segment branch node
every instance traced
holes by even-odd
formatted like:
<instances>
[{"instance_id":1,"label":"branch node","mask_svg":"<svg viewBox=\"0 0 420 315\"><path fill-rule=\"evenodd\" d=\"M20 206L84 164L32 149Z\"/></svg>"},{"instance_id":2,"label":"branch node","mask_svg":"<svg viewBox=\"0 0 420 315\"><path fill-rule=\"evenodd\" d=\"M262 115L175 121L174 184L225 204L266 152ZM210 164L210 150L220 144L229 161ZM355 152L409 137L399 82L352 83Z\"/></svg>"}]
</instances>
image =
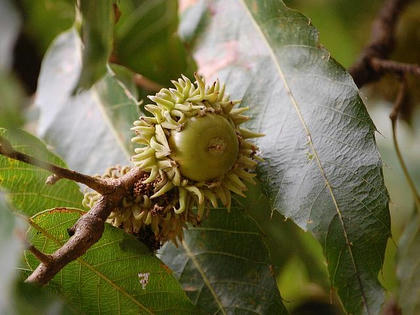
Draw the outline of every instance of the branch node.
<instances>
[{"instance_id":1,"label":"branch node","mask_svg":"<svg viewBox=\"0 0 420 315\"><path fill-rule=\"evenodd\" d=\"M404 72L416 73L413 69L417 65L407 65L403 67L398 67L398 69L391 67L384 67L383 64L389 62L387 59L395 47L395 30L399 16L404 8L411 0L387 0L380 11L372 24L370 41L363 50L359 58L349 70L356 84L359 88L366 84L379 80L385 72Z\"/></svg>"},{"instance_id":2,"label":"branch node","mask_svg":"<svg viewBox=\"0 0 420 315\"><path fill-rule=\"evenodd\" d=\"M70 237L71 237L75 234L75 230L74 226L70 228L67 228L67 232L69 236Z\"/></svg>"},{"instance_id":3,"label":"branch node","mask_svg":"<svg viewBox=\"0 0 420 315\"><path fill-rule=\"evenodd\" d=\"M407 93L407 82L404 76L402 75L401 74L400 81L400 87L394 104L391 112L389 116L393 125L394 125L398 117L399 113L405 102Z\"/></svg>"},{"instance_id":4,"label":"branch node","mask_svg":"<svg viewBox=\"0 0 420 315\"><path fill-rule=\"evenodd\" d=\"M122 200L127 194L131 194L133 189L134 184L144 176L144 171L138 168L133 168L117 181L111 181L113 189L107 194L102 195L101 199L86 213L82 215L72 227L67 230L70 237L64 245L63 245L47 259L42 259L40 264L25 281L36 283L43 285L47 283L63 268L69 263L81 256L94 244L100 239L105 228L105 222L111 212Z\"/></svg>"},{"instance_id":5,"label":"branch node","mask_svg":"<svg viewBox=\"0 0 420 315\"><path fill-rule=\"evenodd\" d=\"M34 245L30 244L28 247L28 250L42 263L48 266L49 265L52 263L52 259L51 255L49 255L45 254L37 249Z\"/></svg>"},{"instance_id":6,"label":"branch node","mask_svg":"<svg viewBox=\"0 0 420 315\"><path fill-rule=\"evenodd\" d=\"M81 183L96 191L101 194L108 194L115 190L116 183L98 178L79 173L75 171L64 168L36 158L21 152L14 150L9 141L5 137L0 136L0 154L13 159L35 166L53 173L56 177L60 178L64 178ZM52 183L57 180L51 179Z\"/></svg>"}]
</instances>

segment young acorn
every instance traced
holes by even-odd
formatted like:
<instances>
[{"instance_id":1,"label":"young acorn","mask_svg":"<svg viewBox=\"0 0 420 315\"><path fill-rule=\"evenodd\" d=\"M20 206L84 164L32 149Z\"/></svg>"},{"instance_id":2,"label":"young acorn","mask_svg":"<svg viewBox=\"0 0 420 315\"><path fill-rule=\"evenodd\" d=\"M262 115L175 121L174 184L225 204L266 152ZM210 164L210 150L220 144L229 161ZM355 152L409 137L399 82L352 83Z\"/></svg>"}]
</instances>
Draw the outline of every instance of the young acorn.
<instances>
[{"instance_id":1,"label":"young acorn","mask_svg":"<svg viewBox=\"0 0 420 315\"><path fill-rule=\"evenodd\" d=\"M231 192L243 196L246 189L244 182L254 183L255 169L259 158L256 154L258 148L247 139L264 136L239 127L239 125L250 118L242 114L249 109L245 107L233 108L241 101L231 101L225 91L225 86L220 84L218 80L211 85L206 87L204 79L195 74L196 81L194 85L186 76L172 82L175 88L162 89L154 96L148 96L155 104L144 105L151 116L141 116L132 129L137 134L131 141L138 145L132 158L134 165L147 172L149 176L142 181L143 185L153 184L152 193L148 196L143 194L122 210L114 211L110 217L113 225L122 227L130 232L137 233L142 226L150 225L157 238L163 242L171 239L177 245L177 239L182 240L184 228L187 222L197 224L202 220L206 209L218 206L218 199L229 211L231 204ZM157 205L156 201L169 196L163 204L160 213L153 215L151 209ZM85 204L90 207L95 204L94 192L86 198ZM122 176L123 172L117 175Z\"/></svg>"}]
</instances>

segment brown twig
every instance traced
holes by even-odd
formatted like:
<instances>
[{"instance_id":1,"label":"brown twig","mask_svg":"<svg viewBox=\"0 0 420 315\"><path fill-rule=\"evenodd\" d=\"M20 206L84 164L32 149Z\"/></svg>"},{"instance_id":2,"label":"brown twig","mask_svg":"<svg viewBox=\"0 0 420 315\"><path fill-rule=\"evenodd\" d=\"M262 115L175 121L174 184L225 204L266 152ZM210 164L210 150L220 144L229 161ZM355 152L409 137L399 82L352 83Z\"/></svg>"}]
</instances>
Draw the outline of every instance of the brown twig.
<instances>
[{"instance_id":1,"label":"brown twig","mask_svg":"<svg viewBox=\"0 0 420 315\"><path fill-rule=\"evenodd\" d=\"M379 80L384 73L389 71L394 72L398 69L399 72L408 72L418 74L417 65L411 65L392 62L386 62L393 50L395 45L395 30L398 19L403 9L411 0L387 0L374 21L372 26L369 44L364 48L359 58L356 62L349 70L357 86L361 87L365 84Z\"/></svg>"},{"instance_id":2,"label":"brown twig","mask_svg":"<svg viewBox=\"0 0 420 315\"><path fill-rule=\"evenodd\" d=\"M0 154L13 159L33 165L53 173L59 178L64 178L78 182L84 184L90 188L102 194L106 194L111 192L115 187L109 182L100 178L98 178L82 174L75 171L60 167L55 165L38 159L21 152L14 150L9 141L4 138L5 137L0 136Z\"/></svg>"},{"instance_id":3,"label":"brown twig","mask_svg":"<svg viewBox=\"0 0 420 315\"><path fill-rule=\"evenodd\" d=\"M47 261L41 260L40 264L27 279L26 281L36 283L43 285L47 283L64 267L69 263L81 256L94 244L101 238L104 230L105 221L111 212L122 200L124 196L131 194L134 184L142 178L145 172L137 168L133 168L130 172L118 179L113 181L114 190L109 194L103 195L101 199L96 203L94 207L80 218L68 231L71 236L69 240L60 248L55 252L49 256L51 260ZM31 225L36 225L33 221Z\"/></svg>"},{"instance_id":4,"label":"brown twig","mask_svg":"<svg viewBox=\"0 0 420 315\"><path fill-rule=\"evenodd\" d=\"M402 311L395 298L393 297L385 303L383 310L382 315L402 315Z\"/></svg>"},{"instance_id":5,"label":"brown twig","mask_svg":"<svg viewBox=\"0 0 420 315\"><path fill-rule=\"evenodd\" d=\"M101 199L68 230L70 238L64 245L51 255L44 254L32 245L28 245L28 250L32 252L41 262L26 281L43 285L47 283L65 266L72 261L83 255L88 249L100 239L103 233L105 222L112 210L120 204L125 196L131 195L135 183L142 179L145 172L138 168L133 168L126 174L120 178L105 180L86 175L48 163L18 151L14 150L9 141L0 136L0 154L13 159L33 165L51 172L56 176L50 176L52 184L61 177L82 183L95 190L102 195ZM31 225L35 226L36 222L30 221Z\"/></svg>"},{"instance_id":6,"label":"brown twig","mask_svg":"<svg viewBox=\"0 0 420 315\"><path fill-rule=\"evenodd\" d=\"M100 239L104 230L104 225L105 221L88 212L79 219L71 229L73 231L72 236L64 245L51 255L49 261L44 261L40 259L41 262L38 266L26 280L26 282L35 283L43 285L49 282L65 265L81 256L95 243ZM103 198L91 209L103 216L108 215L112 210L112 206L107 198ZM31 225L36 225L33 221Z\"/></svg>"},{"instance_id":7,"label":"brown twig","mask_svg":"<svg viewBox=\"0 0 420 315\"><path fill-rule=\"evenodd\" d=\"M396 99L394 103L394 105L389 116L393 125L395 125L398 118L398 116L401 110L405 103L407 90L407 83L404 77L402 76L400 81L400 85Z\"/></svg>"},{"instance_id":8,"label":"brown twig","mask_svg":"<svg viewBox=\"0 0 420 315\"><path fill-rule=\"evenodd\" d=\"M392 128L393 140L396 153L400 164L407 182L412 192L415 203L418 211L420 211L420 197L418 193L414 182L411 177L409 173L401 152L399 146L397 138L397 130L396 126L397 126L398 115L405 103L406 96L407 90L407 83L404 77L401 77L400 87L398 92L397 97L390 115L390 119L392 124Z\"/></svg>"},{"instance_id":9,"label":"brown twig","mask_svg":"<svg viewBox=\"0 0 420 315\"><path fill-rule=\"evenodd\" d=\"M156 92L160 91L163 87L163 86L155 82L140 74L136 73L133 78L136 85L144 89L149 91Z\"/></svg>"},{"instance_id":10,"label":"brown twig","mask_svg":"<svg viewBox=\"0 0 420 315\"><path fill-rule=\"evenodd\" d=\"M372 66L378 73L382 73L389 72L394 73L400 75L408 73L415 75L420 76L420 66L416 64L411 64L398 62L390 60L380 59L375 57L370 60L370 62Z\"/></svg>"},{"instance_id":11,"label":"brown twig","mask_svg":"<svg viewBox=\"0 0 420 315\"><path fill-rule=\"evenodd\" d=\"M50 264L52 260L50 255L45 254L40 251L33 245L29 245L27 249L40 261L43 263L48 264Z\"/></svg>"}]
</instances>

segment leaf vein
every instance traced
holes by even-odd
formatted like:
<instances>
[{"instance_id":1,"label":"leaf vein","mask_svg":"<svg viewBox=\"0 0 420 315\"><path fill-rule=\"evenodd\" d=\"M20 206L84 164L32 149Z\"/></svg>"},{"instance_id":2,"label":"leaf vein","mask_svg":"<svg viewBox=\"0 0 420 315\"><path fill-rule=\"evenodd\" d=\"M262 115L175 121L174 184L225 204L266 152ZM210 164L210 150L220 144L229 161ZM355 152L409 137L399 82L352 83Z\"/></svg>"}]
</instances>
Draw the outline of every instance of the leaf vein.
<instances>
[{"instance_id":1,"label":"leaf vein","mask_svg":"<svg viewBox=\"0 0 420 315\"><path fill-rule=\"evenodd\" d=\"M206 275L199 262L191 251L191 250L188 246L185 241L182 241L182 245L187 255L191 260L196 267L200 274L205 284L209 289L210 292L214 298L221 312L225 315L227 315L227 314L221 301L215 291Z\"/></svg>"}]
</instances>

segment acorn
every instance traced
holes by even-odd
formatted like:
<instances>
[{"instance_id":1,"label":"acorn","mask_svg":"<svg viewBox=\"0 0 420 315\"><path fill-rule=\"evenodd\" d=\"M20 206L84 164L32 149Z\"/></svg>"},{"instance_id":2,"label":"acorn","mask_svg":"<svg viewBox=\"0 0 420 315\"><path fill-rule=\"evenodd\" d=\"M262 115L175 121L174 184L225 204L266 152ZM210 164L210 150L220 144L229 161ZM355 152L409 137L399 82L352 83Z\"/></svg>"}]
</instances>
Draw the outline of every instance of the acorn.
<instances>
[{"instance_id":1,"label":"acorn","mask_svg":"<svg viewBox=\"0 0 420 315\"><path fill-rule=\"evenodd\" d=\"M133 130L137 135L131 140L138 145L132 160L136 166L151 173L144 183L153 182L159 175L164 181L162 187L152 195L151 199L156 198L174 189L178 194L178 205L173 209L175 216L197 207L197 221L202 220L205 210L211 207L218 207L218 200L229 210L231 205L231 193L243 196L246 189L245 182L254 183L255 168L260 158L256 155L258 148L248 139L264 136L239 126L250 118L243 114L249 107L234 107L241 101L232 101L225 92L225 85L220 85L218 80L208 87L203 78L195 74L195 84L184 76L176 81L172 81L175 88L162 89L154 96L148 96L155 103L146 105L145 108L152 116L143 116L134 122Z\"/></svg>"},{"instance_id":2,"label":"acorn","mask_svg":"<svg viewBox=\"0 0 420 315\"><path fill-rule=\"evenodd\" d=\"M141 116L132 129L136 134L131 141L138 145L132 158L134 165L145 171L145 176L135 185L132 196L125 197L121 205L113 210L108 219L109 223L133 234L139 233L142 228L151 228L157 240L162 243L171 240L176 244L183 239L183 229L187 227L187 223L198 225L204 217L205 211L219 206L219 202L229 210L231 206L231 193L243 196L246 189L245 182L254 183L255 168L259 159L257 155L258 148L248 139L264 136L238 126L250 118L242 114L249 109L245 107L235 107L241 101L231 101L225 90L225 86L216 81L211 86L206 86L204 79L196 74L194 84L185 76L173 82L175 88L161 89L156 95L148 97L155 103L144 106L151 116ZM109 168L102 178L118 178L127 173L130 167L118 167ZM83 202L84 206L91 208L101 197L97 192L87 192Z\"/></svg>"}]
</instances>

